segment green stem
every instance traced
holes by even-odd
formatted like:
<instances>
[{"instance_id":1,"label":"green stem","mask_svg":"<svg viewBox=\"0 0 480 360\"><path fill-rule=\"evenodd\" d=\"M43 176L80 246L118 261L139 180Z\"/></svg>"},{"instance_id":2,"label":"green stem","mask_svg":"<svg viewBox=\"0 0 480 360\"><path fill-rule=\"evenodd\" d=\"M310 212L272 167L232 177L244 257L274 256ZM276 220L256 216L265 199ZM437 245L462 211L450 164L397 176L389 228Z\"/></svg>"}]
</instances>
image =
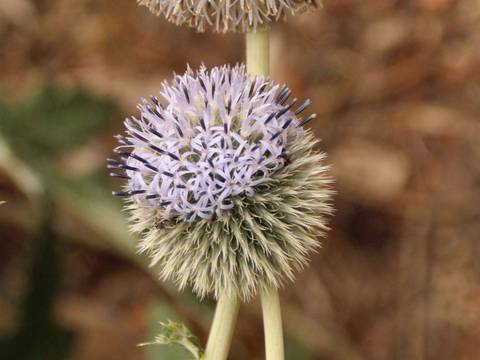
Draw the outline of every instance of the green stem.
<instances>
[{"instance_id":1,"label":"green stem","mask_svg":"<svg viewBox=\"0 0 480 360\"><path fill-rule=\"evenodd\" d=\"M251 74L258 75L269 75L269 63L270 59L269 52L269 30L259 30L256 32L246 33L246 60L247 72Z\"/></svg>"},{"instance_id":2,"label":"green stem","mask_svg":"<svg viewBox=\"0 0 480 360\"><path fill-rule=\"evenodd\" d=\"M264 326L265 344L266 360L284 360L284 347L283 340L282 319L279 297L277 288L263 289L261 295L261 300L263 316Z\"/></svg>"},{"instance_id":3,"label":"green stem","mask_svg":"<svg viewBox=\"0 0 480 360\"><path fill-rule=\"evenodd\" d=\"M261 290L261 299L264 325L265 343L266 360L284 360L283 330L280 303L277 288L270 288ZM246 34L246 56L247 72L256 75L268 75L270 58L269 53L269 32L265 30L254 32Z\"/></svg>"},{"instance_id":4,"label":"green stem","mask_svg":"<svg viewBox=\"0 0 480 360\"><path fill-rule=\"evenodd\" d=\"M239 298L235 296L230 296L224 295L219 298L210 332L204 357L204 360L226 360L228 355L234 331L237 316L240 304Z\"/></svg>"}]
</instances>

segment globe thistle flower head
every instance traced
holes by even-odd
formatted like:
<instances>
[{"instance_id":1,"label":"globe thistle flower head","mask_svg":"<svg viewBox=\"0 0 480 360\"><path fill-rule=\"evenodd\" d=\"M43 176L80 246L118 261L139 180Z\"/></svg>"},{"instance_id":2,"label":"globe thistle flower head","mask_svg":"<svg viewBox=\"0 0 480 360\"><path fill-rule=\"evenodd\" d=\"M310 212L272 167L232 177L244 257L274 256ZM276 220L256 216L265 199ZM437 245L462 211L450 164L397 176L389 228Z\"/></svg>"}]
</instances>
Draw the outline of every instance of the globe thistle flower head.
<instances>
[{"instance_id":1,"label":"globe thistle flower head","mask_svg":"<svg viewBox=\"0 0 480 360\"><path fill-rule=\"evenodd\" d=\"M163 14L169 21L179 25L186 25L197 29L198 31L203 32L207 27L211 28L216 32L244 32L254 30L260 27L267 26L270 22L279 20L289 13L294 14L303 12L310 8L316 7L316 0L243 0L237 1L213 0L209 1L205 0L137 0L140 5L147 6L151 12L157 15Z\"/></svg>"},{"instance_id":2,"label":"globe thistle flower head","mask_svg":"<svg viewBox=\"0 0 480 360\"><path fill-rule=\"evenodd\" d=\"M139 106L140 116L125 119L126 134L117 136L120 144L115 150L121 159L108 159L108 167L114 170L111 175L126 180L123 190L113 194L126 197L131 217L131 230L141 235L140 249L151 256L152 265L161 264L160 277L173 280L181 288L190 285L198 295L229 293L247 299L261 286L280 286L284 277L293 278L293 272L306 264L308 253L320 246L316 238L326 230L325 218L331 211L329 200L331 194L327 169L323 164L324 155L313 150L316 142L311 133L302 127L315 116L302 116L310 101L297 105L297 99L289 100L291 92L286 86L279 86L266 77L247 75L244 66L225 66L208 71L204 66L194 73L190 68L183 76L175 76L171 83L164 83L161 93L164 101L152 96L151 101L143 100Z\"/></svg>"}]
</instances>

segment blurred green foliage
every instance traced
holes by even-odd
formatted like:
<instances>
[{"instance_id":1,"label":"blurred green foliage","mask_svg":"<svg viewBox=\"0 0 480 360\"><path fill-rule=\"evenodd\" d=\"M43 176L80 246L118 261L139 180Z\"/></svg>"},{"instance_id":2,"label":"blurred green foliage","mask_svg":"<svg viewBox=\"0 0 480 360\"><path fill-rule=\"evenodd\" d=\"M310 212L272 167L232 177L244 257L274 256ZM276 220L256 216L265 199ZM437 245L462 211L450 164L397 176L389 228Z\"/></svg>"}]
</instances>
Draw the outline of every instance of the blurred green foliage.
<instances>
[{"instance_id":1,"label":"blurred green foliage","mask_svg":"<svg viewBox=\"0 0 480 360\"><path fill-rule=\"evenodd\" d=\"M0 358L14 360L66 360L75 335L69 330L60 327L54 323L53 318L54 304L60 282L61 273L56 250L57 236L53 230L51 221L52 213L51 209L44 208L45 217L38 231L34 236L33 241L34 248L31 266L28 277L28 287L23 300L16 329L10 334L0 339Z\"/></svg>"},{"instance_id":2,"label":"blurred green foliage","mask_svg":"<svg viewBox=\"0 0 480 360\"><path fill-rule=\"evenodd\" d=\"M7 163L0 163L5 170L14 173L18 167L19 161L41 180L43 188L54 201L69 209L81 222L109 242L107 247L123 254L130 258L135 258L134 248L130 240L124 219L120 211L120 202L112 197L107 170L103 167L93 168L85 175L72 174L61 166L58 160L60 156L66 156L68 162L70 152L94 139L111 133L111 129L119 116L120 108L116 102L108 98L96 96L80 88L65 88L51 81L47 81L31 95L18 102L10 102L0 97L0 133L16 157L6 159ZM98 239L92 239L96 244L105 248L104 244L98 243Z\"/></svg>"},{"instance_id":3,"label":"blurred green foliage","mask_svg":"<svg viewBox=\"0 0 480 360\"><path fill-rule=\"evenodd\" d=\"M285 359L306 360L313 360L314 358L313 354L302 344L292 337L286 334L285 341Z\"/></svg>"},{"instance_id":4,"label":"blurred green foliage","mask_svg":"<svg viewBox=\"0 0 480 360\"><path fill-rule=\"evenodd\" d=\"M71 89L65 89L52 82L46 82L40 89L22 101L15 103L8 102L0 98L0 130L8 140L17 155L30 164L43 166L45 162L49 162L51 158L63 152L85 143L102 130L110 126L115 120L115 115L119 112L118 107L112 100L96 97L79 88Z\"/></svg>"},{"instance_id":5,"label":"blurred green foliage","mask_svg":"<svg viewBox=\"0 0 480 360\"><path fill-rule=\"evenodd\" d=\"M5 140L12 155L0 156L1 167L15 179L14 173L19 169L30 169L24 175L39 177L45 192L41 194L36 194L38 203L43 204L40 209L39 230L32 235L33 252L27 286L24 296L18 304L18 316L17 325L13 332L0 339L0 358L20 360L62 360L68 358L69 349L74 339L73 333L56 325L52 317L53 308L61 281L61 269L57 259L56 248L58 234L54 230L54 223L59 220L61 214L54 214L54 207L49 205L59 203L83 214L86 208L80 209L77 204L102 203L98 196L102 194L106 200L108 194L106 187L106 171L86 176L82 179L72 177L57 164L57 157L84 144L110 127L118 114L119 108L112 100L96 97L80 89L65 89L52 82L47 82L32 95L19 102L10 102L0 97L0 136ZM108 224L119 229L123 223L118 211L118 217ZM115 206L104 205L112 214L117 212ZM86 194L85 188L94 189L95 195ZM82 202L75 202L71 198L80 198Z\"/></svg>"}]
</instances>

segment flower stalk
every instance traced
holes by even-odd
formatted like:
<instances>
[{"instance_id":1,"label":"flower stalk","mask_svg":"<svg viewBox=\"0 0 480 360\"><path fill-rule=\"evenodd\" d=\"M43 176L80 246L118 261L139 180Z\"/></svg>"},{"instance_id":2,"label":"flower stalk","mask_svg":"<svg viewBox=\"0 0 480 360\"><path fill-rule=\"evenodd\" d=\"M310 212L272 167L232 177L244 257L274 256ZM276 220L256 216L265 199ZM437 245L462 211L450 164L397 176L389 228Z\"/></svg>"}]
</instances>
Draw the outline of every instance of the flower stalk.
<instances>
[{"instance_id":1,"label":"flower stalk","mask_svg":"<svg viewBox=\"0 0 480 360\"><path fill-rule=\"evenodd\" d=\"M280 303L277 287L271 287L260 292L264 325L266 360L284 360L284 351L282 321ZM246 60L247 72L256 75L269 75L269 65L270 61L269 50L269 30L263 30L259 31L246 33Z\"/></svg>"},{"instance_id":2,"label":"flower stalk","mask_svg":"<svg viewBox=\"0 0 480 360\"><path fill-rule=\"evenodd\" d=\"M283 360L284 358L283 329L282 331L282 320L278 289L273 287L268 289L263 289L261 292L261 301L263 316L264 328L266 360Z\"/></svg>"},{"instance_id":3,"label":"flower stalk","mask_svg":"<svg viewBox=\"0 0 480 360\"><path fill-rule=\"evenodd\" d=\"M246 60L247 72L254 75L269 75L269 64L270 60L269 51L269 30L259 30L255 32L250 32L246 34Z\"/></svg>"},{"instance_id":4,"label":"flower stalk","mask_svg":"<svg viewBox=\"0 0 480 360\"><path fill-rule=\"evenodd\" d=\"M204 360L225 360L227 359L234 331L237 316L240 304L238 296L223 295L218 300L210 332L204 357Z\"/></svg>"}]
</instances>

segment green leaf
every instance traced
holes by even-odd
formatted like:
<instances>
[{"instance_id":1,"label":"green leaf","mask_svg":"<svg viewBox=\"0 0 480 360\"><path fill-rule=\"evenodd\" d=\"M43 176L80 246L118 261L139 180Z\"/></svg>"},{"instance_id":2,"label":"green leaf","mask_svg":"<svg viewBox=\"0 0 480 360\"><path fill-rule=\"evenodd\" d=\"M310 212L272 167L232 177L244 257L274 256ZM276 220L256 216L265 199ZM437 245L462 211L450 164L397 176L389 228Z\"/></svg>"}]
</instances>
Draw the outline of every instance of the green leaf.
<instances>
[{"instance_id":1,"label":"green leaf","mask_svg":"<svg viewBox=\"0 0 480 360\"><path fill-rule=\"evenodd\" d=\"M110 100L93 96L80 89L64 89L52 82L48 82L33 95L18 103L10 103L0 99L0 130L11 144L18 155L31 163L39 161L46 162L63 151L69 150L86 142L94 135L112 123L119 110L114 102Z\"/></svg>"},{"instance_id":2,"label":"green leaf","mask_svg":"<svg viewBox=\"0 0 480 360\"><path fill-rule=\"evenodd\" d=\"M28 278L28 288L20 310L18 326L13 333L9 334L0 340L0 359L31 360L45 359L52 360L63 360L67 358L74 340L74 333L70 330L56 324L54 320L53 307L61 281L61 269L56 249L57 238L52 228L50 215L46 215L45 221L33 240L34 250L31 269ZM44 209L44 214L51 214L48 205Z\"/></svg>"}]
</instances>

